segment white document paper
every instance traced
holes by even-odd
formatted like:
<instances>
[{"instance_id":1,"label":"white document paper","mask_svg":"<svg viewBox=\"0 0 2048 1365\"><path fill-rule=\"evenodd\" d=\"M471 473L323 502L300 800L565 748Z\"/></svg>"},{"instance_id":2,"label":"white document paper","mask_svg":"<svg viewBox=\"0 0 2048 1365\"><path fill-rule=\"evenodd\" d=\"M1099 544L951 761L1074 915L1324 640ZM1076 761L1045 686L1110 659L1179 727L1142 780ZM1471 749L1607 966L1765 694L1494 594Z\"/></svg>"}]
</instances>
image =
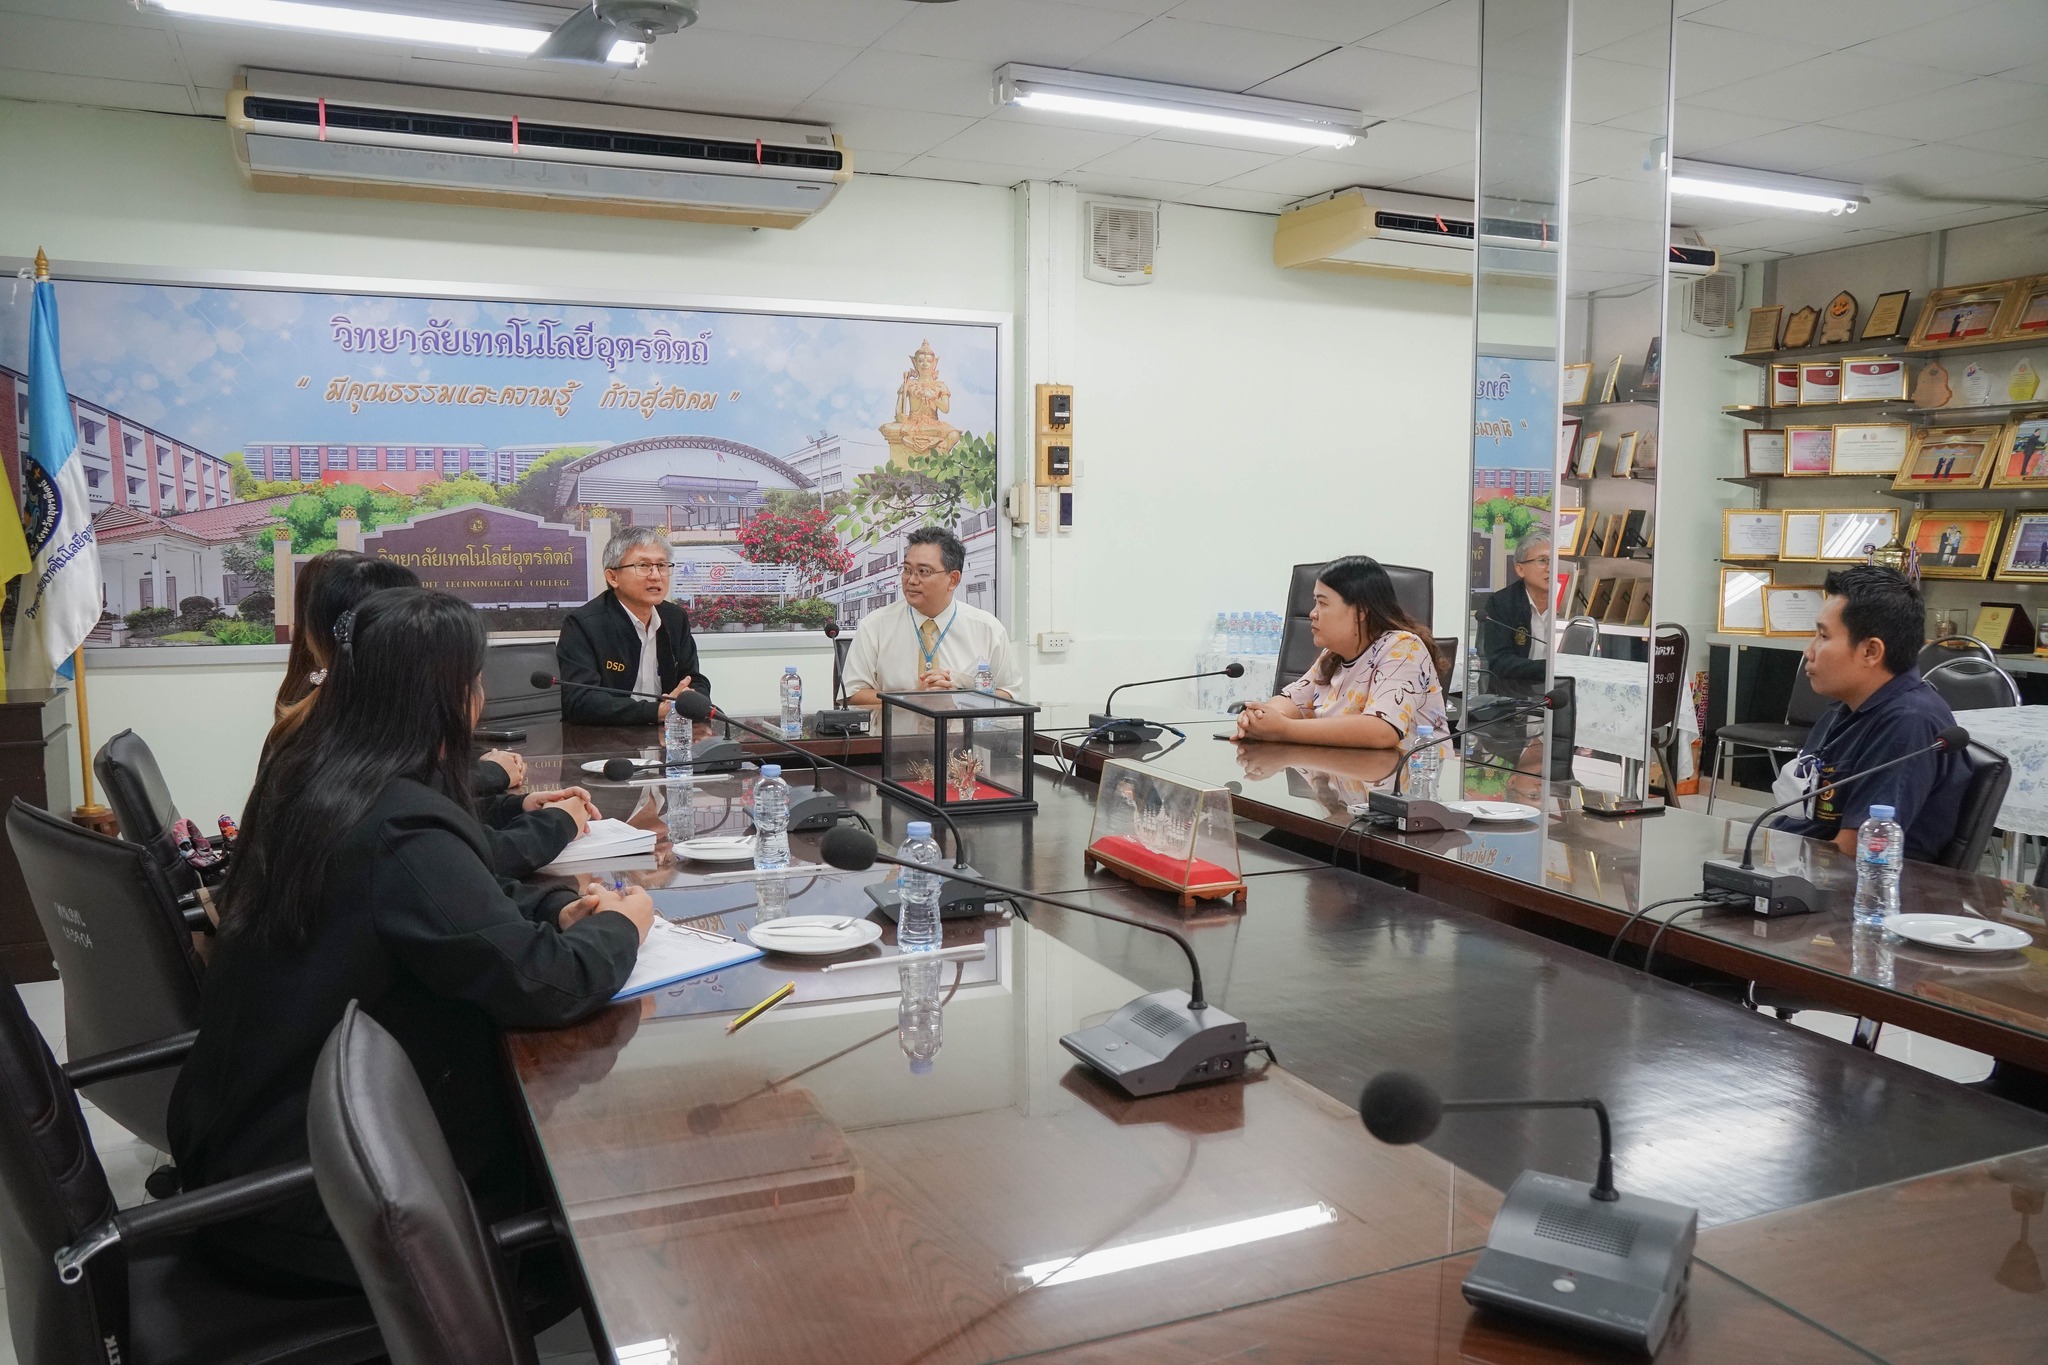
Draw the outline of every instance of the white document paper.
<instances>
[{"instance_id":1,"label":"white document paper","mask_svg":"<svg viewBox=\"0 0 2048 1365\"><path fill-rule=\"evenodd\" d=\"M764 956L763 949L721 935L684 927L657 915L638 953L632 974L613 999L625 999L681 980L717 971Z\"/></svg>"},{"instance_id":2,"label":"white document paper","mask_svg":"<svg viewBox=\"0 0 2048 1365\"><path fill-rule=\"evenodd\" d=\"M616 819L601 818L590 823L585 833L573 840L548 867L557 867L565 864L617 857L626 857L652 852L656 845L656 831L636 827Z\"/></svg>"}]
</instances>

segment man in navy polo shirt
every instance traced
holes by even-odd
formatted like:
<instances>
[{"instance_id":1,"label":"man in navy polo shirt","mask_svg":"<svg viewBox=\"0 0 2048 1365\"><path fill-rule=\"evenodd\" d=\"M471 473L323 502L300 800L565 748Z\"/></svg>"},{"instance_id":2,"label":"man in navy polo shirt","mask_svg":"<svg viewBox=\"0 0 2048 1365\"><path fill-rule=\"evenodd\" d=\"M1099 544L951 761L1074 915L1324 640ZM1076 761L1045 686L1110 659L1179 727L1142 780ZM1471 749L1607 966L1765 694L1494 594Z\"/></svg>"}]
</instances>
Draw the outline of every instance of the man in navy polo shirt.
<instances>
[{"instance_id":1,"label":"man in navy polo shirt","mask_svg":"<svg viewBox=\"0 0 2048 1365\"><path fill-rule=\"evenodd\" d=\"M1800 755L1780 776L1779 800L1930 745L1955 719L1944 699L1920 677L1914 663L1922 643L1923 606L1919 592L1904 576L1886 567L1860 566L1829 573L1824 584L1825 601L1803 661L1813 690L1834 701L1814 727ZM1845 853L1854 854L1857 830L1872 805L1891 805L1906 835L1906 857L1931 862L1952 837L1970 775L1960 753L1931 753L1846 785L1775 820L1774 827L1833 842Z\"/></svg>"}]
</instances>

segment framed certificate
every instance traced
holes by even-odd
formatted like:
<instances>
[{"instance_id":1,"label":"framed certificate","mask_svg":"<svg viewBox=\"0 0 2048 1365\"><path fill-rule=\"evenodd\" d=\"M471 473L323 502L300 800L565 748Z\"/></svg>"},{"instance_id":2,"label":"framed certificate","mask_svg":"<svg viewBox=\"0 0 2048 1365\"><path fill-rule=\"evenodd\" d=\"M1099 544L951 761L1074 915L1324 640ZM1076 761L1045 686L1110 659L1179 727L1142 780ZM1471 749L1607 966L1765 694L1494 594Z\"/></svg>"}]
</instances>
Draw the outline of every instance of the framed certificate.
<instances>
[{"instance_id":1,"label":"framed certificate","mask_svg":"<svg viewBox=\"0 0 2048 1365\"><path fill-rule=\"evenodd\" d=\"M1635 431L1620 433L1617 439L1612 471L1613 476L1619 478L1631 477L1640 433Z\"/></svg>"},{"instance_id":2,"label":"framed certificate","mask_svg":"<svg viewBox=\"0 0 2048 1365\"><path fill-rule=\"evenodd\" d=\"M1808 362L1799 366L1799 389L1798 402L1803 405L1812 404L1831 404L1841 401L1842 367L1838 362Z\"/></svg>"},{"instance_id":3,"label":"framed certificate","mask_svg":"<svg viewBox=\"0 0 2048 1365\"><path fill-rule=\"evenodd\" d=\"M1577 450L1579 434L1583 425L1583 419L1575 415L1563 417L1558 450L1557 464L1560 473L1569 473L1572 460Z\"/></svg>"},{"instance_id":4,"label":"framed certificate","mask_svg":"<svg viewBox=\"0 0 2048 1365\"><path fill-rule=\"evenodd\" d=\"M1903 333L1904 314L1911 291L1901 290L1880 294L1874 304L1859 339L1863 341L1879 341L1895 339Z\"/></svg>"},{"instance_id":5,"label":"framed certificate","mask_svg":"<svg viewBox=\"0 0 2048 1365\"><path fill-rule=\"evenodd\" d=\"M1907 459L1893 485L1896 490L1954 489L1967 491L1982 488L1993 469L2005 430L1999 423L1970 427L1923 428L1915 430Z\"/></svg>"},{"instance_id":6,"label":"framed certificate","mask_svg":"<svg viewBox=\"0 0 2048 1365\"><path fill-rule=\"evenodd\" d=\"M1775 364L1769 367L1769 386L1768 405L1772 407L1796 406L1799 401L1799 387L1800 367L1796 364Z\"/></svg>"},{"instance_id":7,"label":"framed certificate","mask_svg":"<svg viewBox=\"0 0 2048 1365\"><path fill-rule=\"evenodd\" d=\"M1921 577L1981 581L1988 577L1993 565L2005 514L2002 509L1945 509L1916 509L1908 528L1908 543L1918 555Z\"/></svg>"},{"instance_id":8,"label":"framed certificate","mask_svg":"<svg viewBox=\"0 0 2048 1365\"><path fill-rule=\"evenodd\" d=\"M1777 350L1782 320L1785 310L1783 305L1752 308L1749 312L1744 350L1745 355Z\"/></svg>"},{"instance_id":9,"label":"framed certificate","mask_svg":"<svg viewBox=\"0 0 2048 1365\"><path fill-rule=\"evenodd\" d=\"M1784 513L1784 529L1780 560L1817 561L1821 558L1823 524L1825 512L1817 509L1787 509Z\"/></svg>"},{"instance_id":10,"label":"framed certificate","mask_svg":"<svg viewBox=\"0 0 2048 1365\"><path fill-rule=\"evenodd\" d=\"M1588 363L1568 364L1563 367L1562 382L1562 403L1568 406L1583 405L1588 401L1592 364Z\"/></svg>"},{"instance_id":11,"label":"framed certificate","mask_svg":"<svg viewBox=\"0 0 2048 1365\"><path fill-rule=\"evenodd\" d=\"M1596 430L1584 435L1579 444L1577 455L1572 468L1573 477L1588 479L1595 476L1597 459L1603 440L1604 432Z\"/></svg>"},{"instance_id":12,"label":"framed certificate","mask_svg":"<svg viewBox=\"0 0 2048 1365\"><path fill-rule=\"evenodd\" d=\"M1829 426L1791 426L1784 429L1787 445L1787 474L1791 476L1825 476L1833 473L1833 428Z\"/></svg>"},{"instance_id":13,"label":"framed certificate","mask_svg":"<svg viewBox=\"0 0 2048 1365\"><path fill-rule=\"evenodd\" d=\"M2001 488L2048 487L2048 413L2029 413L2011 424L1999 439L1997 448L1999 452L1992 469L1991 486Z\"/></svg>"},{"instance_id":14,"label":"framed certificate","mask_svg":"<svg viewBox=\"0 0 2048 1365\"><path fill-rule=\"evenodd\" d=\"M1587 522L1586 509L1581 506L1556 508L1553 532L1553 543L1557 554L1561 557L1570 557L1578 555L1580 543L1583 538Z\"/></svg>"},{"instance_id":15,"label":"framed certificate","mask_svg":"<svg viewBox=\"0 0 2048 1365\"><path fill-rule=\"evenodd\" d=\"M2048 275L2026 281L2019 295L2019 300L2012 319L2005 332L2006 337L2048 337Z\"/></svg>"},{"instance_id":16,"label":"framed certificate","mask_svg":"<svg viewBox=\"0 0 2048 1365\"><path fill-rule=\"evenodd\" d=\"M1605 375L1598 401L1604 405L1617 401L1621 369L1624 362L1624 355L1618 352Z\"/></svg>"},{"instance_id":17,"label":"framed certificate","mask_svg":"<svg viewBox=\"0 0 2048 1365\"><path fill-rule=\"evenodd\" d=\"M1764 634L1778 636L1808 636L1813 634L1825 595L1820 588L1770 585L1764 589Z\"/></svg>"},{"instance_id":18,"label":"framed certificate","mask_svg":"<svg viewBox=\"0 0 2048 1365\"><path fill-rule=\"evenodd\" d=\"M1723 515L1721 558L1731 560L1776 559L1782 550L1784 513L1780 510L1725 509Z\"/></svg>"},{"instance_id":19,"label":"framed certificate","mask_svg":"<svg viewBox=\"0 0 2048 1365\"><path fill-rule=\"evenodd\" d=\"M2025 280L2013 279L1937 290L1931 292L1919 318L1909 347L1918 351L1991 341L2005 332L2009 317L2017 313Z\"/></svg>"},{"instance_id":20,"label":"framed certificate","mask_svg":"<svg viewBox=\"0 0 2048 1365\"><path fill-rule=\"evenodd\" d=\"M1861 561L1875 549L1889 543L1897 537L1899 509L1879 509L1823 510L1822 515L1820 559L1828 561Z\"/></svg>"},{"instance_id":21,"label":"framed certificate","mask_svg":"<svg viewBox=\"0 0 2048 1365\"><path fill-rule=\"evenodd\" d=\"M1765 630L1764 590L1773 584L1771 571L1742 568L1723 568L1720 577L1720 593L1717 612L1717 629L1723 634L1763 634Z\"/></svg>"},{"instance_id":22,"label":"framed certificate","mask_svg":"<svg viewBox=\"0 0 2048 1365\"><path fill-rule=\"evenodd\" d=\"M1833 429L1833 472L1837 474L1876 475L1896 476L1905 464L1913 428L1902 422L1876 423L1836 424Z\"/></svg>"},{"instance_id":23,"label":"framed certificate","mask_svg":"<svg viewBox=\"0 0 2048 1365\"><path fill-rule=\"evenodd\" d=\"M1995 576L2002 581L2048 582L2048 512L2015 512L2013 525L2007 537ZM1981 634L1976 638L1989 639Z\"/></svg>"},{"instance_id":24,"label":"framed certificate","mask_svg":"<svg viewBox=\"0 0 2048 1365\"><path fill-rule=\"evenodd\" d=\"M1743 434L1745 476L1752 477L1786 474L1786 433L1775 429L1746 430Z\"/></svg>"},{"instance_id":25,"label":"framed certificate","mask_svg":"<svg viewBox=\"0 0 2048 1365\"><path fill-rule=\"evenodd\" d=\"M1899 401L1906 399L1908 386L1906 363L1903 359L1884 357L1851 357L1841 361L1840 401L1847 402Z\"/></svg>"}]
</instances>

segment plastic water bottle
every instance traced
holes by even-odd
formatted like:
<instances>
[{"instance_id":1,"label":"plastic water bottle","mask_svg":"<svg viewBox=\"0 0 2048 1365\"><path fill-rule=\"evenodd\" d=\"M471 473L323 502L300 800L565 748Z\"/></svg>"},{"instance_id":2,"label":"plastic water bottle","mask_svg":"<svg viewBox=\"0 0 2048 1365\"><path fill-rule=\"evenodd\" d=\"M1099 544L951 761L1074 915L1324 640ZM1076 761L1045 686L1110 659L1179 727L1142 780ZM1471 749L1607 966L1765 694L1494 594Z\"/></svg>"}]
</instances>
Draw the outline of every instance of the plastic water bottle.
<instances>
[{"instance_id":1,"label":"plastic water bottle","mask_svg":"<svg viewBox=\"0 0 2048 1365\"><path fill-rule=\"evenodd\" d=\"M974 691L987 695L993 695L996 690L991 666L988 660L978 660L974 666Z\"/></svg>"},{"instance_id":2,"label":"plastic water bottle","mask_svg":"<svg viewBox=\"0 0 2048 1365\"><path fill-rule=\"evenodd\" d=\"M801 678L795 665L787 665L780 681L780 718L782 735L789 740L803 737L803 688Z\"/></svg>"},{"instance_id":3,"label":"plastic water bottle","mask_svg":"<svg viewBox=\"0 0 2048 1365\"><path fill-rule=\"evenodd\" d=\"M903 867L898 873L897 884L901 902L899 910L897 944L900 951L923 951L937 948L941 939L939 896L942 877L935 873L915 872ZM935 866L941 862L941 851L933 836L930 822L916 821L908 825L906 840L897 851L897 856L906 862Z\"/></svg>"},{"instance_id":4,"label":"plastic water bottle","mask_svg":"<svg viewBox=\"0 0 2048 1365\"><path fill-rule=\"evenodd\" d=\"M1266 622L1264 646L1261 653L1269 656L1278 655L1283 623L1279 613L1267 612L1265 616Z\"/></svg>"},{"instance_id":5,"label":"plastic water bottle","mask_svg":"<svg viewBox=\"0 0 2048 1365\"><path fill-rule=\"evenodd\" d=\"M790 862L787 828L790 808L790 789L781 777L781 767L773 764L763 764L753 792L753 818L756 831L754 861L757 870L785 869Z\"/></svg>"},{"instance_id":6,"label":"plastic water bottle","mask_svg":"<svg viewBox=\"0 0 2048 1365\"><path fill-rule=\"evenodd\" d=\"M691 784L683 779L665 782L665 823L672 845L685 843L696 837L696 815Z\"/></svg>"},{"instance_id":7,"label":"plastic water bottle","mask_svg":"<svg viewBox=\"0 0 2048 1365\"><path fill-rule=\"evenodd\" d=\"M775 869L759 875L755 881L756 899L756 923L762 923L788 916L788 872L783 869Z\"/></svg>"},{"instance_id":8,"label":"plastic water bottle","mask_svg":"<svg viewBox=\"0 0 2048 1365\"><path fill-rule=\"evenodd\" d=\"M1413 798L1434 800L1437 793L1438 777L1441 765L1441 746L1431 745L1417 749L1409 755L1406 795ZM1416 727L1412 744L1421 745L1435 737L1434 727L1424 722Z\"/></svg>"},{"instance_id":9,"label":"plastic water bottle","mask_svg":"<svg viewBox=\"0 0 2048 1365\"><path fill-rule=\"evenodd\" d=\"M913 1075L927 1075L933 1070L933 1061L942 1044L941 962L913 962L899 969L900 988L898 1041Z\"/></svg>"},{"instance_id":10,"label":"plastic water bottle","mask_svg":"<svg viewBox=\"0 0 2048 1365\"><path fill-rule=\"evenodd\" d=\"M1210 653L1220 656L1227 655L1229 648L1229 630L1227 614L1223 612L1217 612L1210 642Z\"/></svg>"},{"instance_id":11,"label":"plastic water bottle","mask_svg":"<svg viewBox=\"0 0 2048 1365\"><path fill-rule=\"evenodd\" d=\"M1872 805L1857 834L1857 881L1853 907L1853 918L1859 924L1876 924L1899 911L1899 884L1904 855L1904 835L1891 806Z\"/></svg>"},{"instance_id":12,"label":"plastic water bottle","mask_svg":"<svg viewBox=\"0 0 2048 1365\"><path fill-rule=\"evenodd\" d=\"M693 761L693 722L672 704L663 729L663 753L666 774L672 776L687 776L691 773Z\"/></svg>"}]
</instances>

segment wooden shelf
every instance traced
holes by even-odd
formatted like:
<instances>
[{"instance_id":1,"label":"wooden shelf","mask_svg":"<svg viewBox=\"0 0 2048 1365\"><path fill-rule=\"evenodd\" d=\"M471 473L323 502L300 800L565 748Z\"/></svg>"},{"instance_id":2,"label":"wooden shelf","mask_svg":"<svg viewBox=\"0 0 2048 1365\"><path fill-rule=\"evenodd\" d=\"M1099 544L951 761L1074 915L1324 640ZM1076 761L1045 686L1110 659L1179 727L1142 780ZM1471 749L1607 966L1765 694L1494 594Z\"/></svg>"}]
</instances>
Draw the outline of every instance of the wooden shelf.
<instances>
[{"instance_id":1,"label":"wooden shelf","mask_svg":"<svg viewBox=\"0 0 2048 1365\"><path fill-rule=\"evenodd\" d=\"M1956 426L2002 422L2024 413L2048 414L2048 398L2038 397L2027 402L1933 408L1914 406L1908 401L1894 400L1823 404L1766 406L1762 405L1730 405L1723 408L1723 414L1742 420L1769 424L1769 419L1779 413L1870 412L1909 420L1920 426ZM1805 425L1794 418L1788 425ZM1812 423L1809 425L1830 425L1834 423Z\"/></svg>"},{"instance_id":2,"label":"wooden shelf","mask_svg":"<svg viewBox=\"0 0 2048 1365\"><path fill-rule=\"evenodd\" d=\"M1788 480L1803 483L1820 483L1830 480L1876 479L1893 480L1896 476L1892 474L1867 474L1850 473L1844 474L1809 475L1772 474L1755 476L1723 476L1721 481L1752 487L1763 487L1772 482Z\"/></svg>"},{"instance_id":3,"label":"wooden shelf","mask_svg":"<svg viewBox=\"0 0 2048 1365\"><path fill-rule=\"evenodd\" d=\"M1761 367L1770 365L1868 355L1892 358L1920 359L2034 348L2048 348L2048 337L2034 336L1932 349L1910 350L1903 339L1865 341L1846 344L1757 353L1737 353L1729 355L1728 359Z\"/></svg>"}]
</instances>

